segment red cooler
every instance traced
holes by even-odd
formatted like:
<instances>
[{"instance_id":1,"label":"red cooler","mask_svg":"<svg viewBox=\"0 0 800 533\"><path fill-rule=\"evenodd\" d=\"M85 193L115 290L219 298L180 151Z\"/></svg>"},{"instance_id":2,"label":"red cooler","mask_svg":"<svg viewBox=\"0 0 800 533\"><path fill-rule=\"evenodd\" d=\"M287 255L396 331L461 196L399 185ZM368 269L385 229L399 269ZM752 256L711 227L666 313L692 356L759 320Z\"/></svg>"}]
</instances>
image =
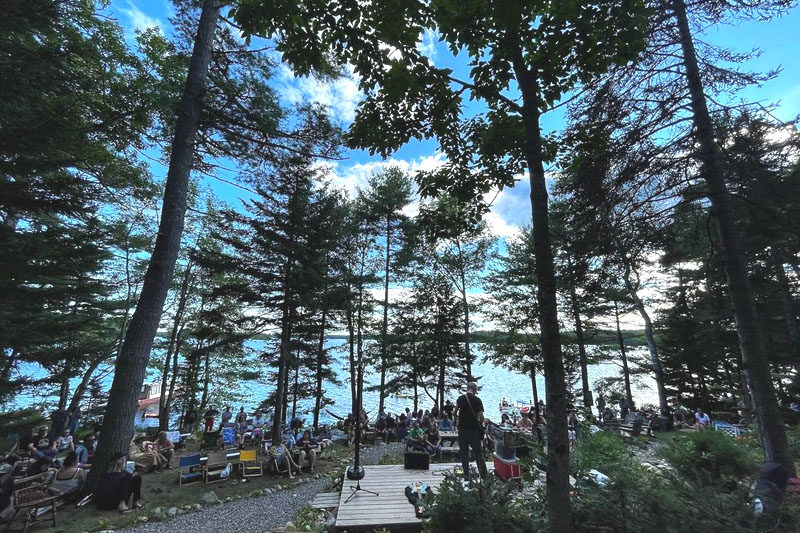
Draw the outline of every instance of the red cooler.
<instances>
[{"instance_id":1,"label":"red cooler","mask_svg":"<svg viewBox=\"0 0 800 533\"><path fill-rule=\"evenodd\" d=\"M502 459L495 452L494 457L494 467L496 476L503 480L522 479L522 469L516 459L510 461Z\"/></svg>"}]
</instances>

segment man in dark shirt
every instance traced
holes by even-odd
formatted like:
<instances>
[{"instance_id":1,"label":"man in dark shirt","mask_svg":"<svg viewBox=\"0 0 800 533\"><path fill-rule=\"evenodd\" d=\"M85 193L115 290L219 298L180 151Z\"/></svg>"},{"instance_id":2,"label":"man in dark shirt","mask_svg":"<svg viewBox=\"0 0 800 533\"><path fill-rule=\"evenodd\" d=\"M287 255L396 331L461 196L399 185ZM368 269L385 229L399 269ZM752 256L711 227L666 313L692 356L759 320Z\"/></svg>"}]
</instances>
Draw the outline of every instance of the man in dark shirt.
<instances>
[{"instance_id":1,"label":"man in dark shirt","mask_svg":"<svg viewBox=\"0 0 800 533\"><path fill-rule=\"evenodd\" d=\"M469 480L469 447L473 449L475 453L477 466L481 477L485 478L488 474L483 455L482 441L483 437L484 409L481 401L477 394L477 382L468 382L466 393L457 399L456 406L458 410L458 438L460 455L465 479Z\"/></svg>"}]
</instances>

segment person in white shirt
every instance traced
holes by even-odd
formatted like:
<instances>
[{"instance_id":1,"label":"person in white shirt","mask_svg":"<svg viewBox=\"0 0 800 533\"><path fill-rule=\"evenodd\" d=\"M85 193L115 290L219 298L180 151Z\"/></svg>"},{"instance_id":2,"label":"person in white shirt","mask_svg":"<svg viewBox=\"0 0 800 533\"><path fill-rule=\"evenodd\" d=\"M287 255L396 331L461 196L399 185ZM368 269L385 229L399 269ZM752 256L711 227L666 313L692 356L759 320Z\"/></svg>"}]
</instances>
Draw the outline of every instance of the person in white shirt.
<instances>
[{"instance_id":1,"label":"person in white shirt","mask_svg":"<svg viewBox=\"0 0 800 533\"><path fill-rule=\"evenodd\" d=\"M65 429L60 437L56 441L56 446L59 452L59 453L67 451L74 451L74 446L73 437L68 429Z\"/></svg>"},{"instance_id":2,"label":"person in white shirt","mask_svg":"<svg viewBox=\"0 0 800 533\"><path fill-rule=\"evenodd\" d=\"M698 429L706 429L710 424L710 418L701 408L697 408L695 415L696 421L695 427Z\"/></svg>"}]
</instances>

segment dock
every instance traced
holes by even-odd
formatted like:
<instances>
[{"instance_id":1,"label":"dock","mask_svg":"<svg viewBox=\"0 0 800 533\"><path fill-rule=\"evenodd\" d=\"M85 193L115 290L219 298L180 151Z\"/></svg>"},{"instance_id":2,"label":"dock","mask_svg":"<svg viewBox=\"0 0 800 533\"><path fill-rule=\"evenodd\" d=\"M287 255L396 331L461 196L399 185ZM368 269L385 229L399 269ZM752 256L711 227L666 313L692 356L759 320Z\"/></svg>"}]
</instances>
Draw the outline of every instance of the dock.
<instances>
[{"instance_id":1,"label":"dock","mask_svg":"<svg viewBox=\"0 0 800 533\"><path fill-rule=\"evenodd\" d=\"M361 492L345 503L352 492L350 487L356 487L356 482L345 479L339 499L336 520L336 531L368 530L386 528L390 530L420 531L422 522L415 515L414 508L405 496L405 487L414 482L425 482L435 493L444 479L444 472L452 470L461 463L439 463L430 465L430 470L406 470L403 465L378 465L364 466L365 475L361 482L361 487L367 490L377 492L378 496ZM487 462L488 471L494 470L491 462Z\"/></svg>"}]
</instances>

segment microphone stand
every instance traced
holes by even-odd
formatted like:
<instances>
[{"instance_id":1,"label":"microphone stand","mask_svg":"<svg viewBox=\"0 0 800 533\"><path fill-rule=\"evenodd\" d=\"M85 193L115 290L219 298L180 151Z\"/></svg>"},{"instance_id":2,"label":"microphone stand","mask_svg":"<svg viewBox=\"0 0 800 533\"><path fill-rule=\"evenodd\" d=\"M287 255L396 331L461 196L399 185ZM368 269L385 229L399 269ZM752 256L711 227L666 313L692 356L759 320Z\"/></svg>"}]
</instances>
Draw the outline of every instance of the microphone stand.
<instances>
[{"instance_id":1,"label":"microphone stand","mask_svg":"<svg viewBox=\"0 0 800 533\"><path fill-rule=\"evenodd\" d=\"M360 486L360 480L365 476L365 470L360 464L361 426L362 396L363 382L363 364L360 353L357 371L357 411L355 423L355 430L356 432L354 441L355 447L354 465L347 468L346 473L347 479L357 481L356 486L349 486L352 492L350 496L345 500L345 504L358 494L364 492L376 496L380 495L376 492L365 489Z\"/></svg>"}]
</instances>

